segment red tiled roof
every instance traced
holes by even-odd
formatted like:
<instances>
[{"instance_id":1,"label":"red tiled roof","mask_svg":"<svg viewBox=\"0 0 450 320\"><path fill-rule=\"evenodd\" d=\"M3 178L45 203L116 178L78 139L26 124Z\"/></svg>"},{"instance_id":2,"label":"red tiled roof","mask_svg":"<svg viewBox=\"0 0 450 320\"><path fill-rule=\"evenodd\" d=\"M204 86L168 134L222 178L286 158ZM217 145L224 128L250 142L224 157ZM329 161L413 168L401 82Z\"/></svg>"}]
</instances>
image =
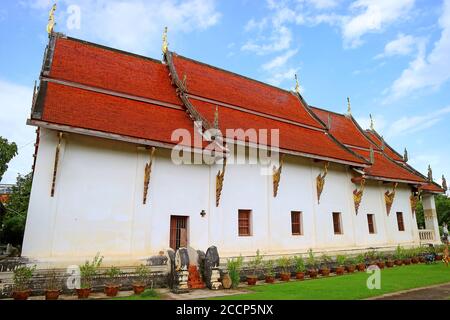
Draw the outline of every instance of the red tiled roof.
<instances>
[{"instance_id":1,"label":"red tiled roof","mask_svg":"<svg viewBox=\"0 0 450 320\"><path fill-rule=\"evenodd\" d=\"M388 144L384 143L385 148L384 149L384 153L385 153L391 158L396 161L404 162L404 159L391 147ZM376 143L378 148L381 149L381 147L383 143L380 138L378 134L370 130L366 130L366 134Z\"/></svg>"},{"instance_id":2,"label":"red tiled roof","mask_svg":"<svg viewBox=\"0 0 450 320\"><path fill-rule=\"evenodd\" d=\"M313 127L324 128L321 124L309 114L301 104L298 98L290 92L261 83L230 72L218 69L199 62L188 59L174 54L173 61L179 77L187 76L187 85L189 93L195 95L240 107L308 125Z\"/></svg>"},{"instance_id":3,"label":"red tiled roof","mask_svg":"<svg viewBox=\"0 0 450 320\"><path fill-rule=\"evenodd\" d=\"M172 86L167 67L158 61L98 46L74 39L58 37L56 43L51 69L50 76L52 78L74 82L81 84L117 92L179 105L181 106L182 102L177 96L175 91Z\"/></svg>"},{"instance_id":4,"label":"red tiled roof","mask_svg":"<svg viewBox=\"0 0 450 320\"><path fill-rule=\"evenodd\" d=\"M445 193L444 189L439 186L435 183L428 183L420 188L422 191L436 193Z\"/></svg>"},{"instance_id":5,"label":"red tiled roof","mask_svg":"<svg viewBox=\"0 0 450 320\"><path fill-rule=\"evenodd\" d=\"M345 115L335 113L314 107L311 107L312 111L326 124L328 125L328 117L331 116L331 133L343 144L365 148L376 147L371 144L369 140L362 134L360 130L355 124L350 117L346 117Z\"/></svg>"}]
</instances>

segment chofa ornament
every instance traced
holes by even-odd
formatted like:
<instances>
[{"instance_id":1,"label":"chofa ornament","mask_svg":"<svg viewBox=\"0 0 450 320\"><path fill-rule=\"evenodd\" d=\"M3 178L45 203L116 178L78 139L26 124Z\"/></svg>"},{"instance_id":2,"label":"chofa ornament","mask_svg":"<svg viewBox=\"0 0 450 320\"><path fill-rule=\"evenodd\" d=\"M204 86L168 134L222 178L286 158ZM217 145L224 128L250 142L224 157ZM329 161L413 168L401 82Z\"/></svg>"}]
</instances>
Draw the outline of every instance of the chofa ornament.
<instances>
[{"instance_id":1,"label":"chofa ornament","mask_svg":"<svg viewBox=\"0 0 450 320\"><path fill-rule=\"evenodd\" d=\"M325 183L325 179L328 173L329 163L330 162L326 162L324 166L324 173L319 174L316 179L316 184L317 192L318 202L320 205L320 201L321 195L323 191Z\"/></svg>"},{"instance_id":2,"label":"chofa ornament","mask_svg":"<svg viewBox=\"0 0 450 320\"><path fill-rule=\"evenodd\" d=\"M365 186L365 180L366 179L362 178L360 184L360 189L356 188L353 192L354 203L355 207L356 214L358 214L360 205L361 203L364 192Z\"/></svg>"},{"instance_id":3,"label":"chofa ornament","mask_svg":"<svg viewBox=\"0 0 450 320\"><path fill-rule=\"evenodd\" d=\"M278 193L279 185L281 179L281 175L284 162L284 155L285 154L281 155L280 164L277 170L276 166L274 166L273 171L273 194L276 199Z\"/></svg>"},{"instance_id":4,"label":"chofa ornament","mask_svg":"<svg viewBox=\"0 0 450 320\"><path fill-rule=\"evenodd\" d=\"M397 186L398 188L398 183L395 183L393 187L393 191L392 192L388 191L384 194L386 205L387 214L389 215L391 211L392 206L395 198L396 192Z\"/></svg>"}]
</instances>

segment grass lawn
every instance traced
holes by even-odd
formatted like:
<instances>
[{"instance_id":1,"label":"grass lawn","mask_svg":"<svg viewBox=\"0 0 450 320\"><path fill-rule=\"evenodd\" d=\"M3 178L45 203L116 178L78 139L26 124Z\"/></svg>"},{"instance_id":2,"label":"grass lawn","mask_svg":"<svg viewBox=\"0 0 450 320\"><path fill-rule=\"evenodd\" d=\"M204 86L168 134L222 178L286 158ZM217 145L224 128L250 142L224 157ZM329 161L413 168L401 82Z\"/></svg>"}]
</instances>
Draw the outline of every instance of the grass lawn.
<instances>
[{"instance_id":1,"label":"grass lawn","mask_svg":"<svg viewBox=\"0 0 450 320\"><path fill-rule=\"evenodd\" d=\"M447 267L442 263L431 265L422 264L418 265L405 266L381 270L381 290L369 290L366 285L367 280L370 275L364 272L361 272L349 275L324 278L314 280L298 281L293 280L287 283L267 284L247 288L251 293L234 296L215 298L217 300L341 300L345 299L349 300L362 299L399 291L445 283L450 282L450 267Z\"/></svg>"},{"instance_id":2,"label":"grass lawn","mask_svg":"<svg viewBox=\"0 0 450 320\"><path fill-rule=\"evenodd\" d=\"M149 289L140 295L133 295L126 297L119 297L112 299L115 300L160 300L162 297L155 290L151 290Z\"/></svg>"}]
</instances>

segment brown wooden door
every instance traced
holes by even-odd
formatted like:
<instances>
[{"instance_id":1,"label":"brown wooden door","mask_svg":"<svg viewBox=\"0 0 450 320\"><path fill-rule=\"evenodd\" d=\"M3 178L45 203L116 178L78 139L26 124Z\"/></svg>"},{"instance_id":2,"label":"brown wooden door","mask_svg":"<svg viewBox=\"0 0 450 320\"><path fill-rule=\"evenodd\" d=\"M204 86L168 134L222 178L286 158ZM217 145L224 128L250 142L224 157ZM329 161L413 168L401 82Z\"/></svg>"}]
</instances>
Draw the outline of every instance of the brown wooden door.
<instances>
[{"instance_id":1,"label":"brown wooden door","mask_svg":"<svg viewBox=\"0 0 450 320\"><path fill-rule=\"evenodd\" d=\"M174 251L181 247L188 247L188 217L182 216L171 216L170 231L170 246Z\"/></svg>"}]
</instances>

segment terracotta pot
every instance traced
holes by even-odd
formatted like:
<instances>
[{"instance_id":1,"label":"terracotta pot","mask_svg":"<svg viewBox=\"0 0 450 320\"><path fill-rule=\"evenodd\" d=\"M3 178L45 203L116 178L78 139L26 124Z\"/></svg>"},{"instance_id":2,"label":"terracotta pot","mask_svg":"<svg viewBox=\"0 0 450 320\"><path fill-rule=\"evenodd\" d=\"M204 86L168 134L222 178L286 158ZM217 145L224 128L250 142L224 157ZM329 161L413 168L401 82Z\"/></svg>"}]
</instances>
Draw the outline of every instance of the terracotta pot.
<instances>
[{"instance_id":1,"label":"terracotta pot","mask_svg":"<svg viewBox=\"0 0 450 320\"><path fill-rule=\"evenodd\" d=\"M266 276L265 281L267 283L273 284L275 280L276 279L272 276Z\"/></svg>"},{"instance_id":2,"label":"terracotta pot","mask_svg":"<svg viewBox=\"0 0 450 320\"><path fill-rule=\"evenodd\" d=\"M403 265L403 261L399 259L396 259L394 262L396 266L402 266Z\"/></svg>"},{"instance_id":3,"label":"terracotta pot","mask_svg":"<svg viewBox=\"0 0 450 320\"><path fill-rule=\"evenodd\" d=\"M13 294L13 299L15 300L19 300L23 301L24 300L28 300L31 294L31 290L26 290L24 291L14 291Z\"/></svg>"},{"instance_id":4,"label":"terracotta pot","mask_svg":"<svg viewBox=\"0 0 450 320\"><path fill-rule=\"evenodd\" d=\"M389 260L387 261L386 262L386 266L387 268L391 268L394 267L395 263L393 262L395 261Z\"/></svg>"},{"instance_id":5,"label":"terracotta pot","mask_svg":"<svg viewBox=\"0 0 450 320\"><path fill-rule=\"evenodd\" d=\"M356 266L354 265L349 265L348 267L347 265L347 269L346 267L348 273L354 273L356 269Z\"/></svg>"},{"instance_id":6,"label":"terracotta pot","mask_svg":"<svg viewBox=\"0 0 450 320\"><path fill-rule=\"evenodd\" d=\"M319 272L322 276L327 277L328 277L330 273L330 269L328 268L321 268Z\"/></svg>"},{"instance_id":7,"label":"terracotta pot","mask_svg":"<svg viewBox=\"0 0 450 320\"><path fill-rule=\"evenodd\" d=\"M414 264L418 264L420 261L418 257L413 257L411 260L412 263Z\"/></svg>"},{"instance_id":8,"label":"terracotta pot","mask_svg":"<svg viewBox=\"0 0 450 320\"><path fill-rule=\"evenodd\" d=\"M78 299L85 299L89 298L91 292L91 288L85 288L83 289L76 289L77 295L78 295Z\"/></svg>"},{"instance_id":9,"label":"terracotta pot","mask_svg":"<svg viewBox=\"0 0 450 320\"><path fill-rule=\"evenodd\" d=\"M419 262L421 263L425 263L426 261L425 257L421 256L419 258Z\"/></svg>"},{"instance_id":10,"label":"terracotta pot","mask_svg":"<svg viewBox=\"0 0 450 320\"><path fill-rule=\"evenodd\" d=\"M403 262L405 265L410 265L411 263L411 259L407 258L408 259L404 259Z\"/></svg>"},{"instance_id":11,"label":"terracotta pot","mask_svg":"<svg viewBox=\"0 0 450 320\"><path fill-rule=\"evenodd\" d=\"M222 285L224 289L231 289L232 285L232 282L231 278L228 273L225 273L222 278L221 281L222 281Z\"/></svg>"},{"instance_id":12,"label":"terracotta pot","mask_svg":"<svg viewBox=\"0 0 450 320\"><path fill-rule=\"evenodd\" d=\"M256 276L248 276L247 279L247 283L249 286L253 286L257 284L256 283L258 279Z\"/></svg>"},{"instance_id":13,"label":"terracotta pot","mask_svg":"<svg viewBox=\"0 0 450 320\"><path fill-rule=\"evenodd\" d=\"M385 262L381 261L376 263L378 264L377 265L380 269L384 269L385 267Z\"/></svg>"},{"instance_id":14,"label":"terracotta pot","mask_svg":"<svg viewBox=\"0 0 450 320\"><path fill-rule=\"evenodd\" d=\"M357 268L359 272L364 272L366 268L366 265L363 263L361 263L357 265Z\"/></svg>"},{"instance_id":15,"label":"terracotta pot","mask_svg":"<svg viewBox=\"0 0 450 320\"><path fill-rule=\"evenodd\" d=\"M317 278L318 274L318 271L316 269L312 269L308 271L309 277L313 279L316 278Z\"/></svg>"},{"instance_id":16,"label":"terracotta pot","mask_svg":"<svg viewBox=\"0 0 450 320\"><path fill-rule=\"evenodd\" d=\"M280 276L281 280L286 282L290 281L291 275L290 273L281 273Z\"/></svg>"},{"instance_id":17,"label":"terracotta pot","mask_svg":"<svg viewBox=\"0 0 450 320\"><path fill-rule=\"evenodd\" d=\"M59 291L61 290L46 290L45 293L45 299L48 300L58 300L59 297L61 292Z\"/></svg>"},{"instance_id":18,"label":"terracotta pot","mask_svg":"<svg viewBox=\"0 0 450 320\"><path fill-rule=\"evenodd\" d=\"M105 294L109 297L116 297L119 291L120 286L118 285L106 285L105 288Z\"/></svg>"},{"instance_id":19,"label":"terracotta pot","mask_svg":"<svg viewBox=\"0 0 450 320\"><path fill-rule=\"evenodd\" d=\"M443 256L440 254L436 254L435 259L436 261L440 261L443 260Z\"/></svg>"},{"instance_id":20,"label":"terracotta pot","mask_svg":"<svg viewBox=\"0 0 450 320\"><path fill-rule=\"evenodd\" d=\"M296 275L296 279L299 280L304 280L305 275L304 272L297 272Z\"/></svg>"},{"instance_id":21,"label":"terracotta pot","mask_svg":"<svg viewBox=\"0 0 450 320\"><path fill-rule=\"evenodd\" d=\"M336 268L336 275L340 276L344 274L345 270L345 267L344 266L340 266Z\"/></svg>"},{"instance_id":22,"label":"terracotta pot","mask_svg":"<svg viewBox=\"0 0 450 320\"><path fill-rule=\"evenodd\" d=\"M133 290L135 295L138 295L142 294L145 290L145 285L137 284L133 284Z\"/></svg>"}]
</instances>

